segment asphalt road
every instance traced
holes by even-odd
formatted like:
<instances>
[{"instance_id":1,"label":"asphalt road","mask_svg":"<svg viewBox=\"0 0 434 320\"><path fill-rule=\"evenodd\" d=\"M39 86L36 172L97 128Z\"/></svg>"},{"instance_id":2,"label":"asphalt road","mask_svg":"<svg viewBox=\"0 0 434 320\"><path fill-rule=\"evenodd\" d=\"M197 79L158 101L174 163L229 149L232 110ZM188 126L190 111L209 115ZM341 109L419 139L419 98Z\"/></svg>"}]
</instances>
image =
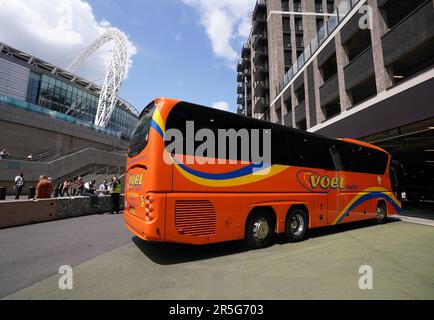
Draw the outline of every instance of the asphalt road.
<instances>
[{"instance_id":1,"label":"asphalt road","mask_svg":"<svg viewBox=\"0 0 434 320\"><path fill-rule=\"evenodd\" d=\"M58 273L59 267L63 265L75 266L131 242L131 234L123 226L123 217L119 215L95 215L15 228L0 230L0 298L54 275Z\"/></svg>"},{"instance_id":2,"label":"asphalt road","mask_svg":"<svg viewBox=\"0 0 434 320\"><path fill-rule=\"evenodd\" d=\"M272 247L255 251L247 251L237 242L198 247L170 244L145 243L124 231L120 217L106 216L94 216L0 231L0 253L1 295L7 299L217 299L434 299L434 227L398 222L381 225L366 223L321 229L313 232L308 240L301 243L288 243L278 238ZM59 265L68 264L73 266L73 290L60 290L58 284L60 275L56 273ZM367 264L373 268L373 290L361 290L358 285L360 277L359 267Z\"/></svg>"}]
</instances>

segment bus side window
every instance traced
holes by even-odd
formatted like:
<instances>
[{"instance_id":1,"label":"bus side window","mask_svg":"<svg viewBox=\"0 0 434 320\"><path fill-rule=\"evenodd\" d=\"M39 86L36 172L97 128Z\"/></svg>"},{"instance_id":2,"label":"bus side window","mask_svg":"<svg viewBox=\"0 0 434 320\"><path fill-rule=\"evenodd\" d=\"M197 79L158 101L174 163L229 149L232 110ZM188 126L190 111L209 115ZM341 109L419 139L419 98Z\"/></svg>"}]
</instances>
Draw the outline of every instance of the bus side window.
<instances>
[{"instance_id":1,"label":"bus side window","mask_svg":"<svg viewBox=\"0 0 434 320\"><path fill-rule=\"evenodd\" d=\"M334 146L329 149L332 156L336 172L337 171L344 171L344 169L341 157L336 147Z\"/></svg>"}]
</instances>

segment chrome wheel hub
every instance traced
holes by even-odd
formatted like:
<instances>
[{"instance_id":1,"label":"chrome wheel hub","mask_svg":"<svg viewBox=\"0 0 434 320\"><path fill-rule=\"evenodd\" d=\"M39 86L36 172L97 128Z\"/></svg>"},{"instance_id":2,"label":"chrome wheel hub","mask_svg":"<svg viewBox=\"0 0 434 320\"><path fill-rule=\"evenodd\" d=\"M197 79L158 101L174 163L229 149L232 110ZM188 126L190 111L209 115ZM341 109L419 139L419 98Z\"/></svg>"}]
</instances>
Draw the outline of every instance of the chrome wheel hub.
<instances>
[{"instance_id":1,"label":"chrome wheel hub","mask_svg":"<svg viewBox=\"0 0 434 320\"><path fill-rule=\"evenodd\" d=\"M269 236L270 229L269 225L266 219L262 218L261 218L256 221L253 227L253 234L255 239L259 241L261 241L267 238L268 234Z\"/></svg>"},{"instance_id":2,"label":"chrome wheel hub","mask_svg":"<svg viewBox=\"0 0 434 320\"><path fill-rule=\"evenodd\" d=\"M383 208L379 207L377 207L376 212L377 210L377 215L378 219L382 220L385 219L386 215L385 210Z\"/></svg>"},{"instance_id":3,"label":"chrome wheel hub","mask_svg":"<svg viewBox=\"0 0 434 320\"><path fill-rule=\"evenodd\" d=\"M291 232L296 236L297 236L301 235L304 230L304 221L303 217L299 214L292 216L290 223Z\"/></svg>"}]
</instances>

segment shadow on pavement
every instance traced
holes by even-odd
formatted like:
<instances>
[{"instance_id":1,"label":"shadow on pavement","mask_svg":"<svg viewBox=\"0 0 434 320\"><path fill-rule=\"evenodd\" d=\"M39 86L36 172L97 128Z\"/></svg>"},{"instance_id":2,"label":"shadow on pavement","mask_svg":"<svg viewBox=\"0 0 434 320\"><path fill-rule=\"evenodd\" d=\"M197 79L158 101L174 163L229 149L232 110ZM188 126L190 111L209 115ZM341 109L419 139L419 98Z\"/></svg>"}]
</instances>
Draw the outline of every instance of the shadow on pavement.
<instances>
[{"instance_id":1,"label":"shadow on pavement","mask_svg":"<svg viewBox=\"0 0 434 320\"><path fill-rule=\"evenodd\" d=\"M244 245L242 241L237 241L197 246L180 244L168 243L148 242L144 241L137 237L133 237L132 241L142 253L155 263L162 265L171 265L204 260L224 256L232 255L249 251ZM364 228L368 228L378 225L376 220L369 220L334 226L326 227L310 230L307 239L317 238ZM292 245L286 239L284 235L277 235L274 240L271 246L278 245ZM389 218L389 223L400 221L398 218ZM262 250L268 250L266 248Z\"/></svg>"},{"instance_id":2,"label":"shadow on pavement","mask_svg":"<svg viewBox=\"0 0 434 320\"><path fill-rule=\"evenodd\" d=\"M164 243L146 242L137 237L133 237L134 244L150 259L157 264L166 265L170 265L196 261L209 259L248 251L248 249L244 247L242 242L236 241L198 246L169 243Z\"/></svg>"}]
</instances>

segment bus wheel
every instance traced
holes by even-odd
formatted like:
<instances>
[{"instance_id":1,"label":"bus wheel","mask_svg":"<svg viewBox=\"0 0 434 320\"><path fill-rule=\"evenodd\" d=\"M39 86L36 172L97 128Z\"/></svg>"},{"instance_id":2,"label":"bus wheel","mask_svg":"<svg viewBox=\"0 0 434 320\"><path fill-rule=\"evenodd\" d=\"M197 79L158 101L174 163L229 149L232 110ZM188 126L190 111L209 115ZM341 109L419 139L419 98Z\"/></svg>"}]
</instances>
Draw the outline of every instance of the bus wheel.
<instances>
[{"instance_id":1,"label":"bus wheel","mask_svg":"<svg viewBox=\"0 0 434 320\"><path fill-rule=\"evenodd\" d=\"M377 204L376 211L377 220L379 224L383 224L387 222L387 211L386 206L384 203L380 202Z\"/></svg>"},{"instance_id":2,"label":"bus wheel","mask_svg":"<svg viewBox=\"0 0 434 320\"><path fill-rule=\"evenodd\" d=\"M274 229L274 225L272 220L267 213L268 212L260 211L251 215L248 220L246 226L245 242L246 246L252 249L258 249L266 247L270 244L273 235Z\"/></svg>"},{"instance_id":3,"label":"bus wheel","mask_svg":"<svg viewBox=\"0 0 434 320\"><path fill-rule=\"evenodd\" d=\"M285 234L288 240L292 242L297 242L301 241L305 238L308 228L308 219L307 214L304 210L300 208L296 208L289 213L287 217L285 230Z\"/></svg>"}]
</instances>

